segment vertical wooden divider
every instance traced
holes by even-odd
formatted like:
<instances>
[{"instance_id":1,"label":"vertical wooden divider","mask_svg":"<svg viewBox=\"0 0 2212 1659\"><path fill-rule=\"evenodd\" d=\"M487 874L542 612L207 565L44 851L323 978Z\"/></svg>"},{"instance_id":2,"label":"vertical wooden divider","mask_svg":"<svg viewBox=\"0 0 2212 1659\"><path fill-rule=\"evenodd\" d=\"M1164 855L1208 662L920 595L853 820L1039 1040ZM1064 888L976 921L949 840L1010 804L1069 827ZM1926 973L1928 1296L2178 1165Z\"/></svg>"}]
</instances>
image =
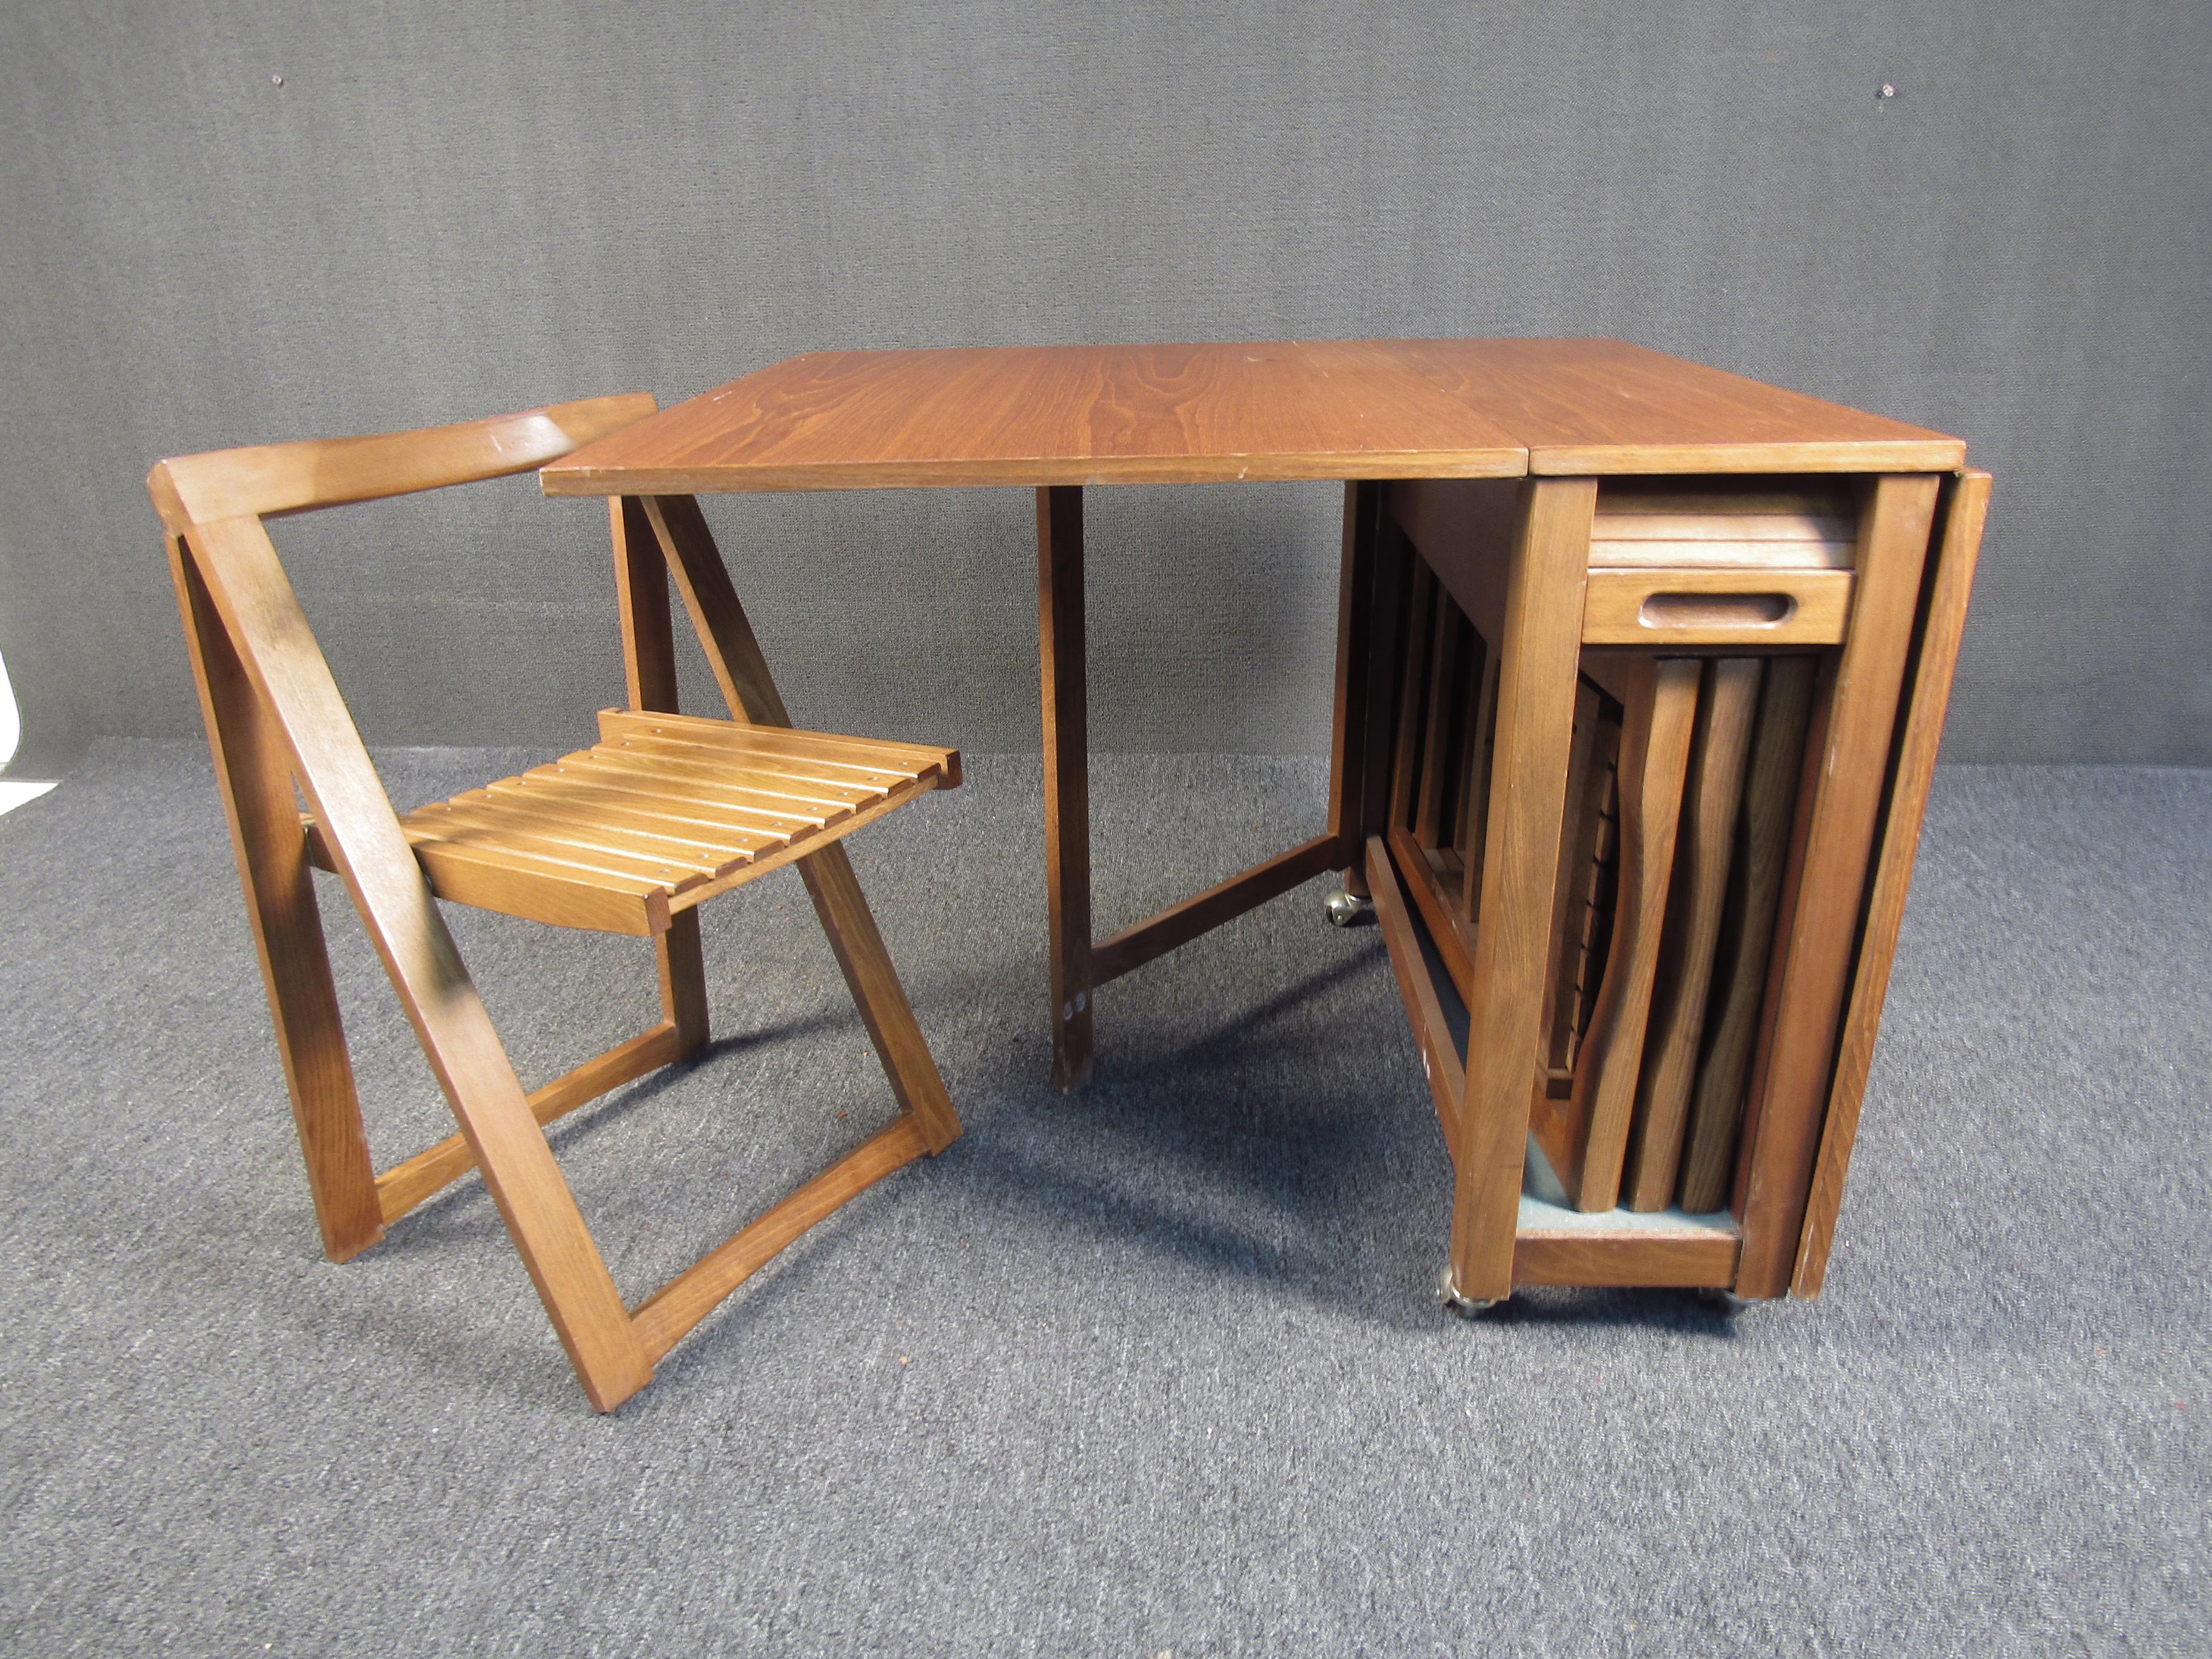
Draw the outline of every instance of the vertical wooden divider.
<instances>
[{"instance_id":1,"label":"vertical wooden divider","mask_svg":"<svg viewBox=\"0 0 2212 1659\"><path fill-rule=\"evenodd\" d=\"M1595 482L1588 478L1542 478L1522 484L1520 522L1508 574L1504 625L1501 629L1496 773L1512 781L1490 813L1471 1001L1477 1022L1470 1032L1447 1284L1454 1295L1473 1303L1493 1302L1510 1294L1520 1193L1533 1095L1541 1087L1543 988L1560 849Z\"/></svg>"},{"instance_id":2,"label":"vertical wooden divider","mask_svg":"<svg viewBox=\"0 0 2212 1659\"><path fill-rule=\"evenodd\" d=\"M1078 486L1053 486L1037 490L1041 659L1054 1081L1063 1092L1079 1089L1090 1080L1093 1064L1092 939L1087 747L1087 672L1085 633L1085 586L1082 491Z\"/></svg>"}]
</instances>

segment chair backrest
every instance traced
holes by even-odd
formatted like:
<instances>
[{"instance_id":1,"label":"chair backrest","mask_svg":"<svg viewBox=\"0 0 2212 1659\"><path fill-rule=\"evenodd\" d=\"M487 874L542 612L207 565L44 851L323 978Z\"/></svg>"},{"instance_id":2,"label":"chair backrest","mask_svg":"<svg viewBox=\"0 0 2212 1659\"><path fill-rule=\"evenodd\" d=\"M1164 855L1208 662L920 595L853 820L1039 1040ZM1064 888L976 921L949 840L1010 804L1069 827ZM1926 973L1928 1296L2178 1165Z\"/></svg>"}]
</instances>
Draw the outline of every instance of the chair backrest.
<instances>
[{"instance_id":1,"label":"chair backrest","mask_svg":"<svg viewBox=\"0 0 2212 1659\"><path fill-rule=\"evenodd\" d=\"M295 782L319 822L323 839L405 996L434 1000L467 980L422 873L262 519L526 471L656 410L651 394L630 394L573 403L473 422L377 436L270 445L166 459L151 469L148 487L163 521L190 653L234 825L256 817L271 842L301 841L290 787ZM484 1023L471 1051L490 1054L497 1045ZM492 1070L512 1078L501 1051Z\"/></svg>"},{"instance_id":2,"label":"chair backrest","mask_svg":"<svg viewBox=\"0 0 2212 1659\"><path fill-rule=\"evenodd\" d=\"M246 447L163 459L149 473L148 484L158 510L173 533L186 534L191 524L247 516L268 518L435 489L532 470L657 410L652 393L632 393L577 401L473 422L382 434Z\"/></svg>"}]
</instances>

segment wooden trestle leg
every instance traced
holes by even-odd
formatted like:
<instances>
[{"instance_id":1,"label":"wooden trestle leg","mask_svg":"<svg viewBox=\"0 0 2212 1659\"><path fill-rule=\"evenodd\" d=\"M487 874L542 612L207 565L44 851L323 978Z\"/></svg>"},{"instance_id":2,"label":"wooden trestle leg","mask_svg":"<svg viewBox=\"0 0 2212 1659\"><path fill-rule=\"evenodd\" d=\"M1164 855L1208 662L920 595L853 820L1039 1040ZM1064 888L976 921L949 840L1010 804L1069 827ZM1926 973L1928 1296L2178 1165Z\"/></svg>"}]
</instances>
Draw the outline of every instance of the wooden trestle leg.
<instances>
[{"instance_id":1,"label":"wooden trestle leg","mask_svg":"<svg viewBox=\"0 0 2212 1659\"><path fill-rule=\"evenodd\" d=\"M1080 1089L1091 1079L1093 1060L1091 908L1087 750L1087 697L1084 605L1083 505L1079 486L1043 487L1037 491L1040 629L1054 1082L1062 1091Z\"/></svg>"},{"instance_id":2,"label":"wooden trestle leg","mask_svg":"<svg viewBox=\"0 0 2212 1659\"><path fill-rule=\"evenodd\" d=\"M1520 1192L1533 1095L1543 1084L1542 1006L1577 690L1588 552L1597 486L1590 478L1529 480L1508 576L1500 653L1493 772L1510 785L1498 792L1489 816L1470 1004L1474 1022L1470 1033L1447 1285L1449 1293L1463 1303L1488 1304L1511 1293Z\"/></svg>"},{"instance_id":3,"label":"wooden trestle leg","mask_svg":"<svg viewBox=\"0 0 2212 1659\"><path fill-rule=\"evenodd\" d=\"M1365 864L1365 837L1384 823L1389 781L1387 763L1397 643L1394 624L1404 556L1386 556L1382 547L1384 484L1354 481L1346 484L1340 580L1340 604L1328 832L1340 842L1346 891L1358 898L1370 897Z\"/></svg>"}]
</instances>

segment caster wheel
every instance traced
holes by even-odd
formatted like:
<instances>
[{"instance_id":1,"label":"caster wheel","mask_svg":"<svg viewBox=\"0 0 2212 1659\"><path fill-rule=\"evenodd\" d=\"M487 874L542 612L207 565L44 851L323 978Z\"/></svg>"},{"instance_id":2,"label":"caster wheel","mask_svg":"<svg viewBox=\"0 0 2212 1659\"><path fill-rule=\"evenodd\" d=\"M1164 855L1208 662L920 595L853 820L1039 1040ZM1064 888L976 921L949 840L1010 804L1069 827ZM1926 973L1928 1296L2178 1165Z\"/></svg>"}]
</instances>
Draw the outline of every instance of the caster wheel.
<instances>
[{"instance_id":1,"label":"caster wheel","mask_svg":"<svg viewBox=\"0 0 2212 1659\"><path fill-rule=\"evenodd\" d=\"M1372 915L1372 900L1358 896L1343 889L1339 889L1329 895L1324 903L1325 913L1330 923L1337 927L1349 927L1358 924Z\"/></svg>"},{"instance_id":2,"label":"caster wheel","mask_svg":"<svg viewBox=\"0 0 2212 1659\"><path fill-rule=\"evenodd\" d=\"M1445 1310L1463 1317L1471 1317L1499 1305L1503 1298L1484 1299L1469 1298L1462 1295L1454 1285L1450 1269L1448 1266L1440 1273L1437 1288L1440 1301Z\"/></svg>"}]
</instances>

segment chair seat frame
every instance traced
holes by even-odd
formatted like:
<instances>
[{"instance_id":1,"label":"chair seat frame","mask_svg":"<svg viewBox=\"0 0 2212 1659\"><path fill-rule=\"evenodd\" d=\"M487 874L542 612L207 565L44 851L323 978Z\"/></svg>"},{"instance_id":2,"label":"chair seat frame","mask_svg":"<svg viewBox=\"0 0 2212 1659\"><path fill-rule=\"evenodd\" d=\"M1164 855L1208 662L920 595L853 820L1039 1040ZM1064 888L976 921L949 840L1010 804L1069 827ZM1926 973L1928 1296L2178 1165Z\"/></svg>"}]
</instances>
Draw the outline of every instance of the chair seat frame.
<instances>
[{"instance_id":1,"label":"chair seat frame","mask_svg":"<svg viewBox=\"0 0 2212 1659\"><path fill-rule=\"evenodd\" d=\"M608 1091L701 1051L710 1032L696 909L678 909L653 937L664 1018L650 1029L526 1095L441 916L430 884L386 795L264 524L267 518L527 471L656 410L649 393L562 404L486 421L363 438L264 446L163 460L150 473L187 642L325 1251L341 1263L381 1240L386 1227L473 1167L482 1175L591 1404L611 1412L651 1380L656 1362L778 1250L888 1173L956 1139L961 1126L841 842L832 835L795 861L901 1109L894 1121L636 1305L626 1307L548 1143L544 1125ZM670 587L681 595L733 721L774 727L792 724L702 515L690 496L611 498L617 593L629 708L641 712L678 713ZM301 796L313 817L315 848L347 887L458 1121L457 1135L380 1175L373 1166L316 902Z\"/></svg>"}]
</instances>

